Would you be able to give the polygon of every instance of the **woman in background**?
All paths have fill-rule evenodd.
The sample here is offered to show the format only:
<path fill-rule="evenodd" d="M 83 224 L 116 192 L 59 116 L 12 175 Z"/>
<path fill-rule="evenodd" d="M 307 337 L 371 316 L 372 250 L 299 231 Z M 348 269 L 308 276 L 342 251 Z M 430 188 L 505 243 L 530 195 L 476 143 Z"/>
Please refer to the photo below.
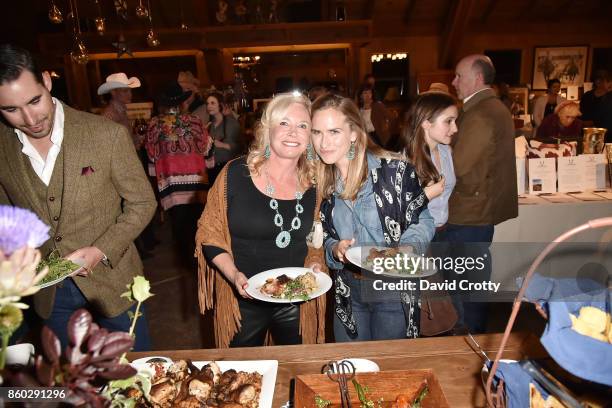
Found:
<path fill-rule="evenodd" d="M 307 245 L 307 237 L 318 214 L 317 195 L 312 183 L 314 174 L 314 153 L 308 150 L 311 129 L 310 102 L 306 97 L 279 93 L 267 106 L 255 133 L 255 139 L 247 156 L 231 161 L 221 172 L 210 193 L 207 205 L 198 224 L 196 253 L 199 261 L 199 291 L 200 309 L 202 313 L 209 309 L 214 309 L 216 347 L 262 346 L 269 332 L 276 345 L 324 342 L 325 296 L 299 304 L 283 304 L 262 302 L 251 298 L 246 291 L 249 278 L 263 271 L 284 267 L 302 267 L 321 268 L 323 263 L 322 251 Z"/>
<path fill-rule="evenodd" d="M 546 117 L 538 128 L 536 135 L 536 139 L 545 142 L 552 142 L 555 140 L 575 140 L 582 135 L 583 122 L 578 118 L 581 114 L 578 103 L 571 101 L 562 101 L 555 109 L 553 114 Z"/>
<path fill-rule="evenodd" d="M 183 260 L 189 266 L 193 262 L 194 241 L 196 229 L 195 225 L 205 203 L 209 185 L 204 158 L 211 147 L 211 140 L 202 123 L 195 115 L 180 113 L 185 110 L 191 91 L 184 92 L 177 82 L 173 82 L 164 89 L 159 99 L 159 115 L 150 120 L 146 136 L 145 146 L 149 159 L 155 166 L 159 195 L 162 208 L 168 212 L 172 225 L 174 239 Z"/>
<path fill-rule="evenodd" d="M 231 115 L 224 115 L 223 112 L 225 106 L 222 94 L 213 91 L 206 98 L 206 109 L 210 119 L 208 130 L 214 142 L 214 167 L 209 170 L 211 181 L 213 184 L 218 174 L 227 162 L 237 157 L 240 153 L 242 148 L 240 138 L 240 125 L 236 119 Z"/>
<path fill-rule="evenodd" d="M 374 88 L 370 85 L 364 84 L 358 92 L 359 106 L 359 111 L 364 122 L 367 133 L 372 140 L 381 147 L 386 147 L 390 137 L 388 112 L 385 106 L 382 102 L 376 100 Z"/>
<path fill-rule="evenodd" d="M 561 84 L 559 79 L 554 78 L 547 81 L 547 93 L 537 98 L 534 104 L 533 119 L 536 127 L 540 126 L 542 122 L 547 116 L 555 113 L 555 107 L 565 100 L 559 93 L 561 88 Z"/>
<path fill-rule="evenodd" d="M 448 218 L 448 201 L 456 182 L 453 164 L 451 147 L 452 137 L 457 131 L 456 120 L 458 115 L 457 102 L 455 98 L 449 94 L 438 92 L 429 92 L 419 95 L 409 110 L 407 126 L 403 127 L 402 136 L 405 147 L 405 154 L 413 165 L 429 199 L 428 208 L 434 220 L 437 232 L 434 241 L 438 241 Z"/>
<path fill-rule="evenodd" d="M 347 262 L 346 251 L 353 245 L 371 245 L 389 247 L 412 246 L 416 253 L 425 253 L 434 232 L 433 220 L 427 210 L 427 199 L 417 177 L 414 167 L 399 155 L 384 150 L 370 140 L 357 107 L 352 100 L 331 94 L 318 98 L 312 105 L 313 120 L 312 141 L 320 160 L 317 171 L 318 186 L 323 199 L 321 206 L 322 220 L 327 237 L 325 243 L 326 262 L 330 268 L 335 270 L 335 301 L 334 334 L 337 342 L 408 338 L 419 337 L 419 291 L 393 292 L 374 290 L 373 283 L 381 277 L 353 267 Z"/>

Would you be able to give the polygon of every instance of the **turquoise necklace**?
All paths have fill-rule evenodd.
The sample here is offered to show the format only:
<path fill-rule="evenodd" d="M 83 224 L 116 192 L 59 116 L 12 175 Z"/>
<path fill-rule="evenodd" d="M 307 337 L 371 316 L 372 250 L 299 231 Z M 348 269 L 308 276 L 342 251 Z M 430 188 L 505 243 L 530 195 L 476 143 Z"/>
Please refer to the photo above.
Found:
<path fill-rule="evenodd" d="M 280 231 L 276 237 L 275 242 L 276 246 L 282 249 L 287 247 L 291 241 L 291 232 L 294 231 L 299 230 L 301 226 L 301 222 L 299 215 L 303 213 L 304 209 L 300 202 L 304 194 L 299 189 L 299 178 L 296 186 L 295 197 L 297 201 L 295 207 L 296 214 L 291 223 L 291 228 L 288 230 L 284 230 L 283 226 L 284 224 L 284 220 L 278 209 L 280 204 L 278 202 L 273 196 L 275 189 L 271 182 L 268 174 L 266 170 L 264 172 L 266 179 L 265 193 L 271 198 L 269 204 L 270 208 L 275 211 L 274 222 L 275 225 L 280 228 Z"/>

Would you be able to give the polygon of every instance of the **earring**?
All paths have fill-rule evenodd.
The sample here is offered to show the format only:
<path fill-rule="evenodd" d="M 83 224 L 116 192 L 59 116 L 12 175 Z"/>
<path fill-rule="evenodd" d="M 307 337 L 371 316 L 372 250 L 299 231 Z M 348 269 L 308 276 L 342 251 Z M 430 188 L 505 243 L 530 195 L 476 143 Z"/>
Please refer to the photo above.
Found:
<path fill-rule="evenodd" d="M 314 161 L 315 157 L 314 156 L 314 150 L 312 144 L 309 143 L 307 146 L 306 153 L 306 159 L 311 162 Z"/>
<path fill-rule="evenodd" d="M 270 146 L 268 143 L 265 147 L 263 155 L 265 159 L 269 159 L 271 155 L 271 151 Z"/>
<path fill-rule="evenodd" d="M 355 157 L 355 141 L 352 141 L 349 149 L 346 156 L 348 160 L 353 160 Z"/>

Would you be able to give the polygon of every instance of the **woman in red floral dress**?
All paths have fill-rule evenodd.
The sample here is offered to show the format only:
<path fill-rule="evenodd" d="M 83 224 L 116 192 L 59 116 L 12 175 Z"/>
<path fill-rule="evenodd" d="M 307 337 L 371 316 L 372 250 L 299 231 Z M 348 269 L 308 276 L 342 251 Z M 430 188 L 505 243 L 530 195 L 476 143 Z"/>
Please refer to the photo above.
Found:
<path fill-rule="evenodd" d="M 201 120 L 196 116 L 186 113 L 182 106 L 191 94 L 191 90 L 184 93 L 178 83 L 172 83 L 164 90 L 159 99 L 160 115 L 153 117 L 149 123 L 145 144 L 149 159 L 154 162 L 160 199 L 163 210 L 167 211 L 171 220 L 175 242 L 178 246 L 181 255 L 185 255 L 185 261 L 189 264 L 193 263 L 194 243 L 197 221 L 203 209 L 209 185 L 205 162 L 205 158 L 211 146 L 211 139 Z"/>

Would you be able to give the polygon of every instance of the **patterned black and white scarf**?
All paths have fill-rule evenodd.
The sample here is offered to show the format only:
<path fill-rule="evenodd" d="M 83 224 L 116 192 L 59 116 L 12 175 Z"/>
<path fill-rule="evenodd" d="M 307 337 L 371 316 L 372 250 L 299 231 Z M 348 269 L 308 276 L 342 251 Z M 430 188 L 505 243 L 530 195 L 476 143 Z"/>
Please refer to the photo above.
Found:
<path fill-rule="evenodd" d="M 413 166 L 405 161 L 393 159 L 381 159 L 381 167 L 369 170 L 376 202 L 377 211 L 383 228 L 383 232 L 386 245 L 390 247 L 399 247 L 401 237 L 411 224 L 417 224 L 421 211 L 427 207 L 428 200 L 421 186 Z M 357 337 L 358 329 L 352 313 L 350 287 L 344 283 L 343 276 L 350 272 L 343 270 L 336 271 L 335 286 L 335 312 L 345 328 L 350 337 Z M 401 292 L 400 297 L 406 318 L 408 339 L 418 337 L 419 298 L 417 293 L 409 292 Z M 339 236 L 333 224 L 332 213 L 335 203 L 335 196 L 321 202 L 321 219 L 326 239 L 332 238 L 339 241 Z"/>

